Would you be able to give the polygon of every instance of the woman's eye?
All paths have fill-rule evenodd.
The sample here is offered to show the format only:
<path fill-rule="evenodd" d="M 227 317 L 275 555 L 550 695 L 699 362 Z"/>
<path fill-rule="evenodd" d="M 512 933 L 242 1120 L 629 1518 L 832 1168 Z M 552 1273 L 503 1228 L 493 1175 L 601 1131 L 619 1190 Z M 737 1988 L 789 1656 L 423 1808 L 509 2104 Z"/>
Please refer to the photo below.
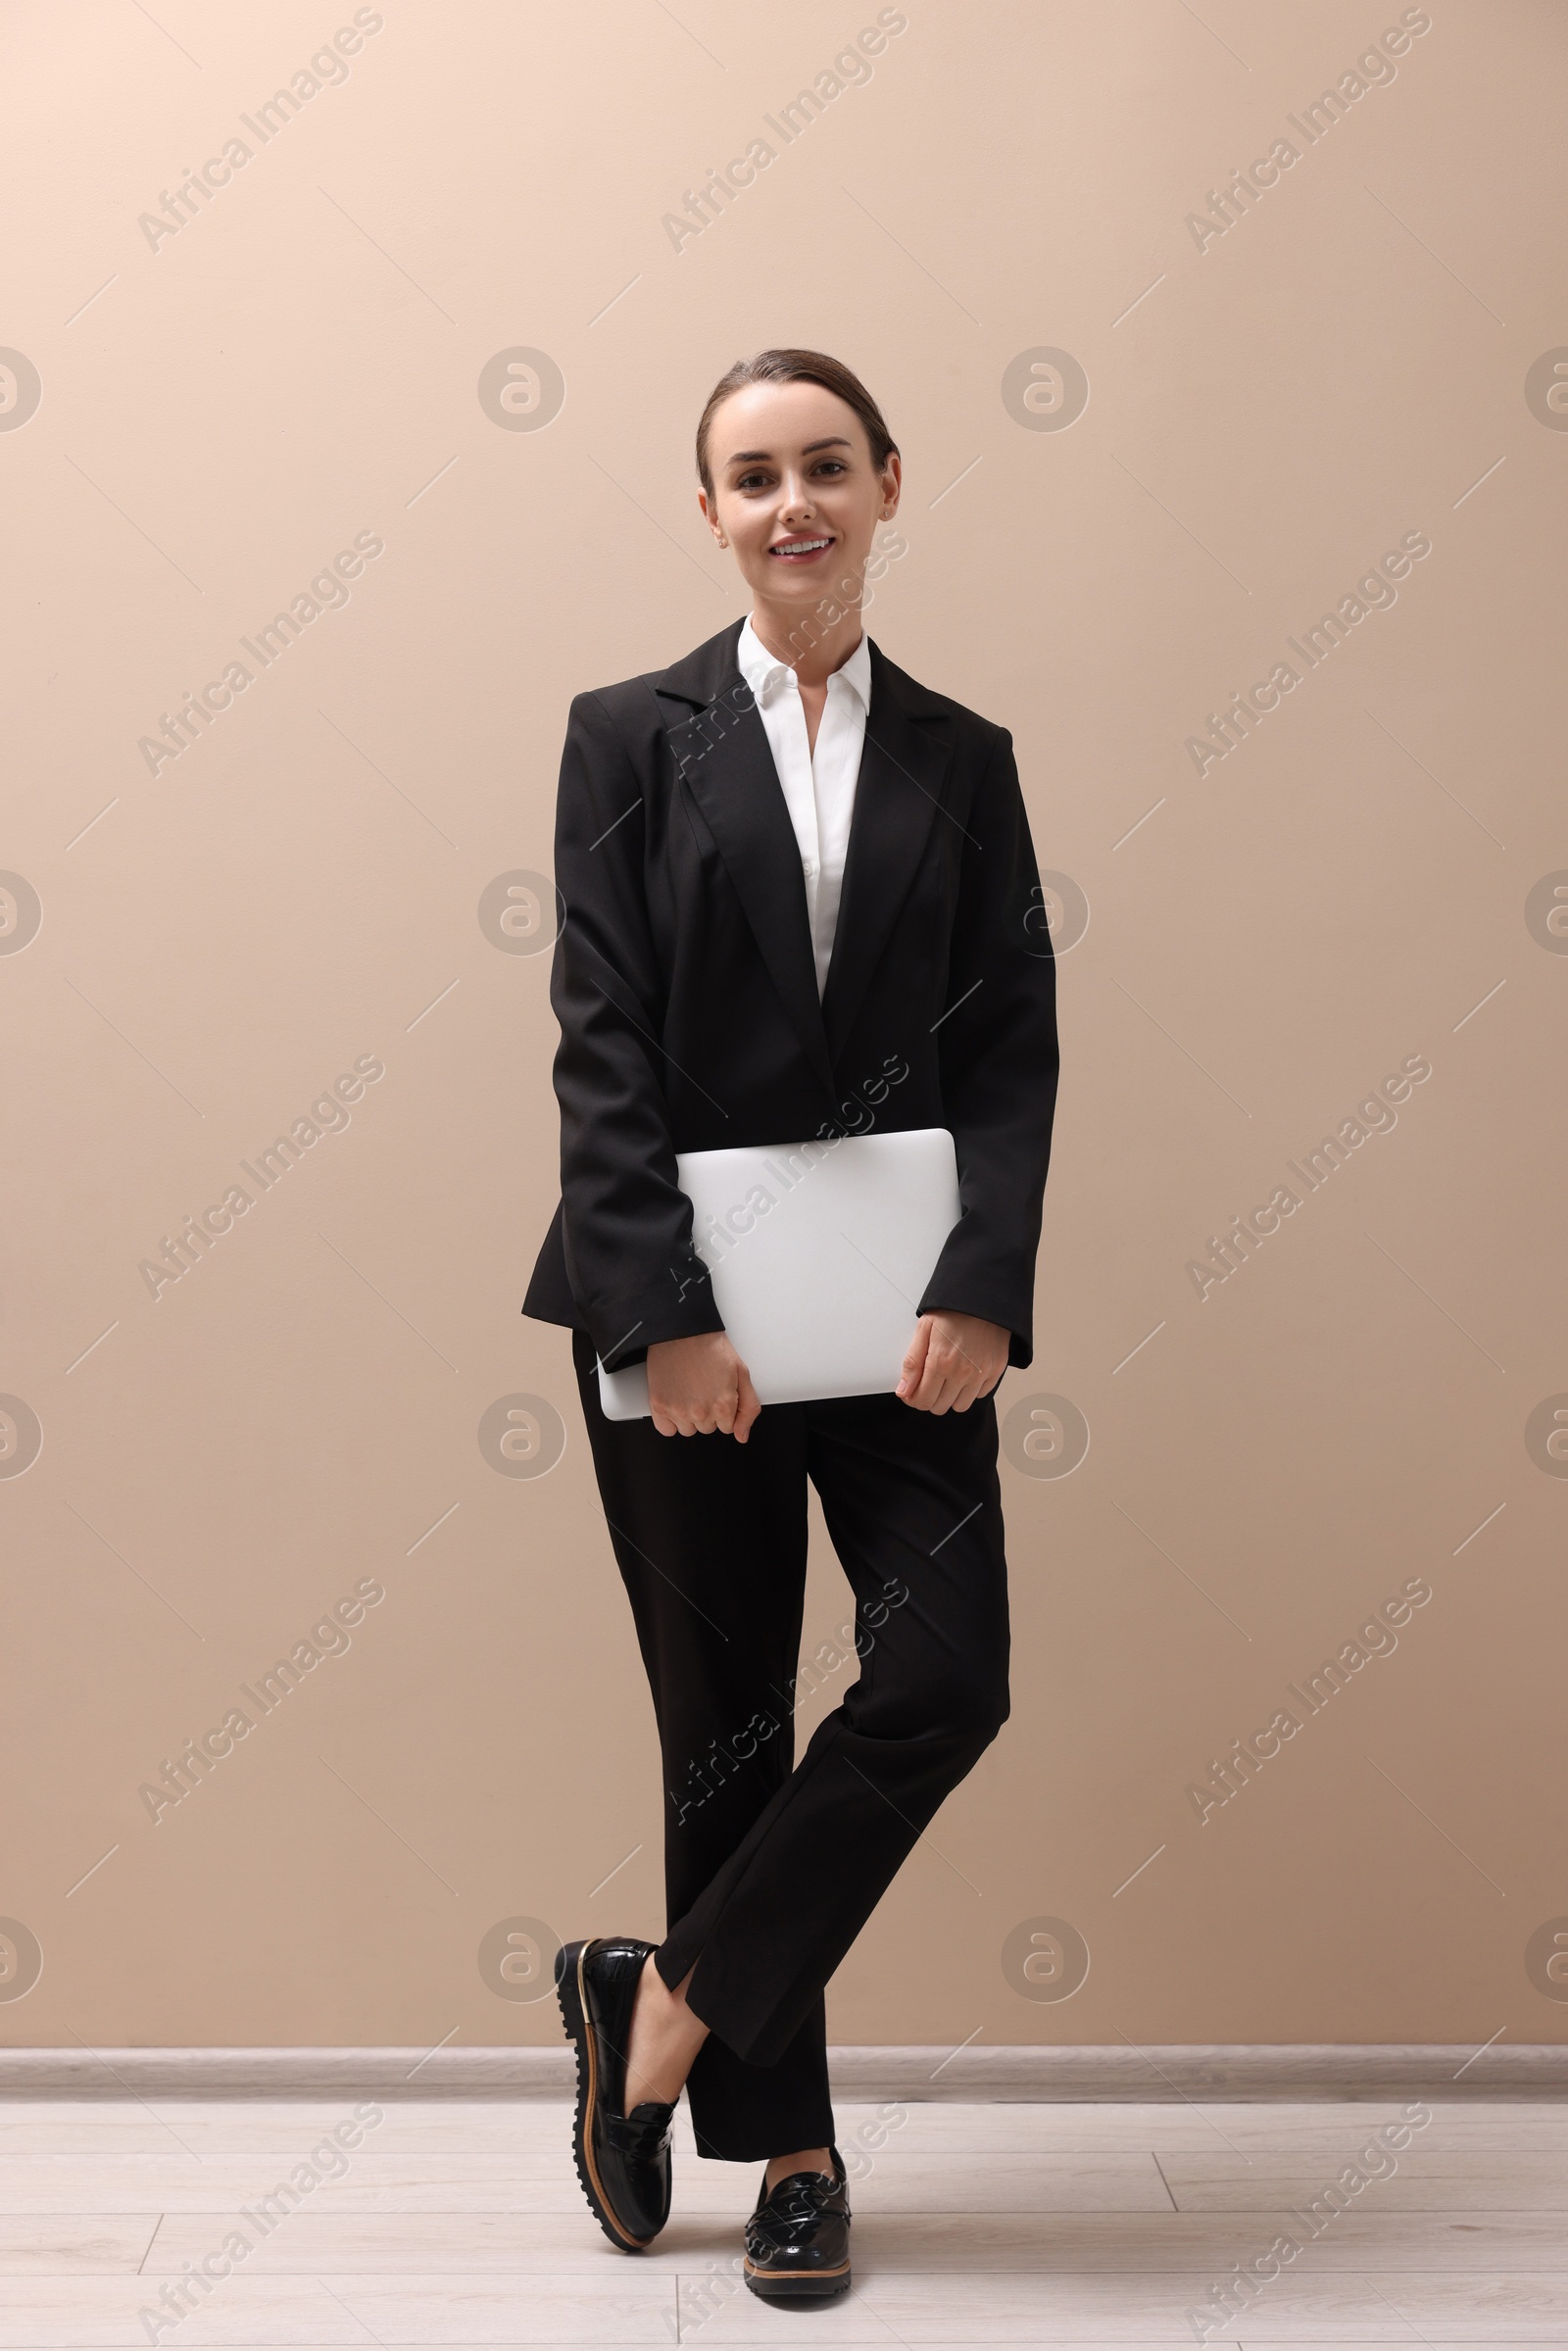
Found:
<path fill-rule="evenodd" d="M 822 472 L 841 473 L 847 470 L 841 461 L 830 460 L 818 466 L 817 471 Z"/>

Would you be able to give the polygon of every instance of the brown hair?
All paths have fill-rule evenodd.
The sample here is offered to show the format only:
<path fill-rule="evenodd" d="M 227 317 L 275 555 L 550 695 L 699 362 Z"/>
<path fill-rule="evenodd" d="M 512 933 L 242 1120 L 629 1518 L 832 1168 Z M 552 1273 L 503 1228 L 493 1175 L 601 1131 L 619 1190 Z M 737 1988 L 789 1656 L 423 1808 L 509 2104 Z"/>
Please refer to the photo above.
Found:
<path fill-rule="evenodd" d="M 711 498 L 713 485 L 709 457 L 709 442 L 712 418 L 720 405 L 737 390 L 755 383 L 812 382 L 830 391 L 855 411 L 866 432 L 873 464 L 879 470 L 897 448 L 878 405 L 856 374 L 840 361 L 821 353 L 805 349 L 772 348 L 732 364 L 713 387 L 703 410 L 696 435 L 697 468 L 704 487 Z"/>

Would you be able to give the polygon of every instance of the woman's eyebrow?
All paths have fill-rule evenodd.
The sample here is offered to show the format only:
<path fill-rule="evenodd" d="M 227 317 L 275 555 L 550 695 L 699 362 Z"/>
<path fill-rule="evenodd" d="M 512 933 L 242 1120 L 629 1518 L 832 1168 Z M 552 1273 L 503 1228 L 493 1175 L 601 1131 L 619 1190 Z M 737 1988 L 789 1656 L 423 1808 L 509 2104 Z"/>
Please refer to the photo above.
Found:
<path fill-rule="evenodd" d="M 845 436 L 829 436 L 804 446 L 801 455 L 809 455 L 831 447 L 853 448 L 853 443 Z M 730 465 L 763 462 L 770 462 L 771 453 L 763 450 L 733 452 L 726 462 Z"/>

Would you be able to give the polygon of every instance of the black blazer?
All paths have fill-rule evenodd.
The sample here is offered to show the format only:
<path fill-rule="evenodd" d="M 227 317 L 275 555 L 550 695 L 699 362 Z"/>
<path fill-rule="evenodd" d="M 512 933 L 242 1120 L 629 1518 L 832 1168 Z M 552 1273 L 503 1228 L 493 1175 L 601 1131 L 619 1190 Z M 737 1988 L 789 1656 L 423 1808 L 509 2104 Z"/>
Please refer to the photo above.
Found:
<path fill-rule="evenodd" d="M 558 797 L 555 879 L 565 904 L 550 986 L 562 1034 L 553 1073 L 561 1110 L 562 1200 L 530 1279 L 523 1314 L 586 1330 L 607 1369 L 639 1360 L 653 1343 L 723 1328 L 676 1177 L 676 1151 L 795 1143 L 820 1135 L 945 1126 L 955 1135 L 962 1207 L 919 1306 L 977 1314 L 1009 1330 L 1011 1364 L 1031 1362 L 1033 1284 L 1057 1078 L 1054 962 L 1038 872 L 1008 733 L 914 682 L 871 644 L 871 696 L 831 963 L 819 1004 L 800 854 L 760 715 L 736 664 L 737 622 L 665 670 L 576 697 L 571 707 Z"/>

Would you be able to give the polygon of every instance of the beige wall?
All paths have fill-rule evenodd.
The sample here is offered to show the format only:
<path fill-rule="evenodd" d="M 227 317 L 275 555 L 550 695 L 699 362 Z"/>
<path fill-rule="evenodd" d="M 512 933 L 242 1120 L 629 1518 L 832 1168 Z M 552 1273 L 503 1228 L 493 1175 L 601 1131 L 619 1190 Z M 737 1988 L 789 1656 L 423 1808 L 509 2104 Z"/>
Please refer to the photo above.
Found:
<path fill-rule="evenodd" d="M 1401 19 L 1396 1 L 909 0 L 906 26 L 787 148 L 765 123 L 879 13 L 868 1 L 402 5 L 266 144 L 244 124 L 353 11 L 35 3 L 9 11 L 10 270 L 8 385 L 6 642 L 23 684 L 7 743 L 5 1316 L 8 1788 L 0 1986 L 3 2034 L 26 2044 L 549 2041 L 552 2006 L 502 1997 L 507 1924 L 659 1932 L 661 1805 L 648 1705 L 595 1494 L 563 1335 L 516 1313 L 556 1191 L 547 956 L 512 877 L 549 872 L 556 757 L 571 693 L 671 660 L 743 609 L 692 507 L 690 426 L 720 367 L 769 340 L 839 351 L 880 393 L 906 456 L 904 538 L 870 620 L 895 660 L 1014 730 L 1042 866 L 1064 879 L 1062 1100 L 1040 1268 L 1036 1365 L 1004 1383 L 1016 1653 L 1014 1720 L 910 1861 L 831 1989 L 831 2031 L 844 2041 L 1553 2040 L 1568 2017 L 1543 1955 L 1559 1916 L 1563 1472 L 1542 1433 L 1568 1379 L 1559 1302 L 1562 937 L 1546 920 L 1567 852 L 1554 710 L 1567 416 L 1546 399 L 1562 312 L 1564 22 L 1548 0 L 1432 0 L 1428 29 L 1312 143 L 1291 122 Z M 240 1695 L 366 1580 L 385 1594 L 269 1716 Z M 1313 669 L 1289 646 L 1411 533 L 1431 548 Z M 270 1192 L 241 1173 L 365 1055 L 382 1072 Z M 267 668 L 240 647 L 364 533 L 382 549 Z M 1431 1070 L 1315 1192 L 1289 1171 L 1410 1057 Z M 661 216 L 757 137 L 781 150 L 722 216 L 676 247 Z M 138 741 L 236 658 L 255 674 L 198 741 L 152 771 Z M 1427 1597 L 1320 1709 L 1290 1694 L 1412 1579 Z M 238 1705 L 256 1727 L 155 1824 L 141 1787 Z M 255 1204 L 155 1299 L 142 1262 L 237 1182 Z M 1284 1184 L 1298 1207 L 1201 1298 L 1189 1261 Z M 544 430 L 480 394 L 519 348 L 549 355 L 565 402 Z M 1223 759 L 1193 753 L 1210 713 L 1287 661 L 1301 678 Z M 1284 1707 L 1297 1734 L 1203 1821 L 1188 1789 Z M 1222 234 L 1193 228 L 1212 188 L 1284 137 L 1301 152 Z M 237 134 L 254 152 L 175 234 L 138 220 Z M 1016 390 L 1044 348 L 1087 372 L 1089 405 L 1066 428 Z M 809 1619 L 813 1646 L 846 1612 L 818 1522 Z"/>

